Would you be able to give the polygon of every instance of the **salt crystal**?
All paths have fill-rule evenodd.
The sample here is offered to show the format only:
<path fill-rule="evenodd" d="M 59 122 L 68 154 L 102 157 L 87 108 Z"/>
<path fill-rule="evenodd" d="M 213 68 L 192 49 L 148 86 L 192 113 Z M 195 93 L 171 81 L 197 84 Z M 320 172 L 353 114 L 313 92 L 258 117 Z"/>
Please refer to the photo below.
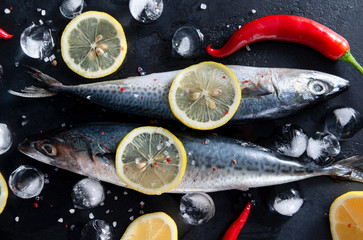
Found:
<path fill-rule="evenodd" d="M 90 213 L 89 216 L 90 219 L 94 219 L 94 214 L 92 213 Z"/>
<path fill-rule="evenodd" d="M 63 218 L 59 218 L 58 221 L 59 223 L 63 223 Z"/>
<path fill-rule="evenodd" d="M 128 212 L 132 212 L 133 210 L 131 207 L 129 210 L 128 208 Z"/>
<path fill-rule="evenodd" d="M 134 216 L 132 216 L 129 218 L 131 222 L 132 221 L 134 220 Z"/>
<path fill-rule="evenodd" d="M 251 49 L 249 45 L 247 45 L 245 46 L 247 51 L 251 51 Z"/>
<path fill-rule="evenodd" d="M 63 123 L 61 125 L 62 128 L 66 127 L 66 125 L 67 124 Z"/>
<path fill-rule="evenodd" d="M 16 222 L 19 222 L 19 218 L 20 220 L 19 216 L 16 216 L 15 219 Z"/>
<path fill-rule="evenodd" d="M 11 10 L 7 8 L 5 8 L 4 11 L 5 14 L 10 14 L 11 12 Z"/>
<path fill-rule="evenodd" d="M 115 196 L 114 199 L 115 201 L 118 200 L 118 196 Z"/>
<path fill-rule="evenodd" d="M 41 20 L 39 20 L 39 24 L 42 25 L 45 23 Z"/>
<path fill-rule="evenodd" d="M 116 227 L 117 226 L 117 222 L 115 221 L 112 223 L 113 227 Z"/>
<path fill-rule="evenodd" d="M 252 9 L 251 12 L 253 14 L 255 14 L 257 11 L 254 9 Z"/>
<path fill-rule="evenodd" d="M 40 12 L 42 9 L 41 8 L 37 8 L 37 12 Z"/>
<path fill-rule="evenodd" d="M 108 191 L 106 192 L 108 195 L 112 193 L 110 190 L 106 190 Z"/>
<path fill-rule="evenodd" d="M 129 192 L 125 191 L 124 190 L 123 195 L 128 195 L 128 193 Z"/>
<path fill-rule="evenodd" d="M 205 10 L 207 7 L 208 6 L 204 3 L 201 3 L 200 8 L 200 9 Z"/>
<path fill-rule="evenodd" d="M 73 214 L 75 213 L 75 209 L 69 209 L 69 211 L 72 215 Z"/>
<path fill-rule="evenodd" d="M 41 15 L 44 16 L 46 15 L 46 11 L 45 10 L 41 10 Z"/>
<path fill-rule="evenodd" d="M 108 209 L 104 212 L 107 214 L 111 213 L 110 212 L 110 210 Z"/>

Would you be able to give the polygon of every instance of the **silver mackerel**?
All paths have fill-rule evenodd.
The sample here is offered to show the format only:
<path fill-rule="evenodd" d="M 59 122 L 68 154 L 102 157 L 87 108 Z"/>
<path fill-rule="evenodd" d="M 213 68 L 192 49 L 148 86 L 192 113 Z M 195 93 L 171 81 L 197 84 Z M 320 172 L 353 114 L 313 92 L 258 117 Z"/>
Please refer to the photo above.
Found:
<path fill-rule="evenodd" d="M 362 170 L 363 156 L 355 156 L 339 161 L 327 167 L 299 163 L 290 158 L 284 157 L 268 149 L 243 141 L 221 136 L 207 135 L 203 133 L 193 134 L 186 132 L 173 132 L 182 142 L 187 152 L 187 165 L 185 174 L 180 183 L 170 192 L 174 193 L 193 192 L 201 191 L 206 192 L 221 191 L 231 189 L 245 189 L 280 184 L 323 175 L 329 175 L 355 181 L 363 182 L 363 174 Z M 29 138 L 19 145 L 19 150 L 26 155 L 39 161 L 83 175 L 121 186 L 126 187 L 116 174 L 114 162 L 116 148 L 125 135 L 135 128 L 135 125 L 110 123 L 96 123 L 59 131 L 39 137 Z"/>
<path fill-rule="evenodd" d="M 349 87 L 349 82 L 337 76 L 325 73 L 309 70 L 288 69 L 280 68 L 262 68 L 233 65 L 227 65 L 236 76 L 241 86 L 242 98 L 239 108 L 230 121 L 240 123 L 258 119 L 274 119 L 287 116 L 315 102 L 323 100 L 343 91 Z M 42 87 L 31 86 L 19 92 L 9 90 L 10 93 L 18 96 L 35 98 L 52 96 L 58 93 L 67 93 L 81 97 L 106 108 L 151 118 L 168 119 L 176 119 L 172 113 L 168 100 L 169 89 L 174 78 L 179 71 L 174 71 L 155 73 L 143 76 L 132 77 L 121 80 L 108 81 L 70 86 L 65 86 L 55 79 L 31 67 L 32 77 L 39 81 Z"/>

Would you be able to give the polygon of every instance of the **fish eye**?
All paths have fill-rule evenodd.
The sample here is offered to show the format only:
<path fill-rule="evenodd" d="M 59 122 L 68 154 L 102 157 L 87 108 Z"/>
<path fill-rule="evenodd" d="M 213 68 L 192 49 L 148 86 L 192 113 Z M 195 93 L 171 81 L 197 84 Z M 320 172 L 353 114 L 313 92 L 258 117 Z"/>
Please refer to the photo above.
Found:
<path fill-rule="evenodd" d="M 55 147 L 52 145 L 48 143 L 43 143 L 45 144 L 42 144 L 41 148 L 44 152 L 45 153 L 50 156 L 56 156 L 57 152 Z"/>
<path fill-rule="evenodd" d="M 310 82 L 309 83 L 309 88 L 312 93 L 312 94 L 317 95 L 321 95 L 326 93 L 327 92 L 327 88 L 325 83 L 320 81 L 315 80 Z"/>

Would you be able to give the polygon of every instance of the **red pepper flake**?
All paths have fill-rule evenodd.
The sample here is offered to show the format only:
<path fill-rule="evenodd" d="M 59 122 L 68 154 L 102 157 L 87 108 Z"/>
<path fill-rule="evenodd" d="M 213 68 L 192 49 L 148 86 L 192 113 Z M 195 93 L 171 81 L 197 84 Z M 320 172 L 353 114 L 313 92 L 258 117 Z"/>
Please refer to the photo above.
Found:
<path fill-rule="evenodd" d="M 106 146 L 106 150 L 108 150 L 110 148 Z"/>
<path fill-rule="evenodd" d="M 223 167 L 219 166 L 218 165 L 218 169 L 221 169 Z"/>
<path fill-rule="evenodd" d="M 243 81 L 241 82 L 243 83 L 249 83 L 249 80 L 245 80 Z"/>
<path fill-rule="evenodd" d="M 205 141 L 200 142 L 204 145 L 205 143 Z"/>
<path fill-rule="evenodd" d="M 227 114 L 230 112 L 226 111 L 223 113 Z"/>
<path fill-rule="evenodd" d="M 160 143 L 163 143 L 163 141 L 160 141 Z"/>
<path fill-rule="evenodd" d="M 261 75 L 261 79 L 262 78 L 265 76 Z"/>
<path fill-rule="evenodd" d="M 143 209 L 144 207 L 144 205 L 140 204 L 140 208 Z"/>
<path fill-rule="evenodd" d="M 155 123 L 155 121 L 151 120 L 148 122 L 152 125 L 156 124 Z"/>
<path fill-rule="evenodd" d="M 101 135 L 104 135 L 104 132 L 101 132 Z"/>
<path fill-rule="evenodd" d="M 125 170 L 126 171 L 129 169 L 126 167 Z"/>
<path fill-rule="evenodd" d="M 53 208 L 53 204 L 51 204 L 50 207 Z"/>
<path fill-rule="evenodd" d="M 68 226 L 69 225 L 65 224 L 65 227 L 68 228 Z"/>
<path fill-rule="evenodd" d="M 41 135 L 43 132 L 43 130 L 40 130 Z"/>
<path fill-rule="evenodd" d="M 122 91 L 126 90 L 126 89 L 122 87 L 121 89 L 120 87 L 120 91 Z"/>
<path fill-rule="evenodd" d="M 227 78 L 225 77 L 227 76 L 223 76 L 223 79 Z"/>
<path fill-rule="evenodd" d="M 33 74 L 36 76 L 38 76 L 40 74 L 37 72 Z"/>
<path fill-rule="evenodd" d="M 142 96 L 139 98 L 143 99 L 143 96 Z"/>
<path fill-rule="evenodd" d="M 351 224 L 348 224 L 348 228 L 352 227 L 351 226 Z"/>
<path fill-rule="evenodd" d="M 215 133 L 212 133 L 212 135 L 217 136 L 219 134 Z"/>
<path fill-rule="evenodd" d="M 121 50 L 124 51 L 124 47 L 122 46 L 121 45 Z"/>
<path fill-rule="evenodd" d="M 13 7 L 10 7 L 11 12 L 13 9 Z"/>
<path fill-rule="evenodd" d="M 35 208 L 38 208 L 38 203 L 34 202 L 33 204 Z"/>
<path fill-rule="evenodd" d="M 232 159 L 232 162 L 235 166 L 237 163 L 238 162 L 234 159 Z"/>
<path fill-rule="evenodd" d="M 157 79 L 153 79 L 153 81 L 157 81 Z"/>
<path fill-rule="evenodd" d="M 273 155 L 274 155 L 274 153 L 271 149 L 270 153 Z"/>
<path fill-rule="evenodd" d="M 158 165 L 157 164 L 156 160 L 154 163 L 154 166 Z"/>
<path fill-rule="evenodd" d="M 211 169 L 214 171 L 216 171 L 216 168 Z"/>
<path fill-rule="evenodd" d="M 171 162 L 171 158 L 166 158 L 166 160 L 169 164 Z"/>
<path fill-rule="evenodd" d="M 114 138 L 112 135 L 111 139 L 115 139 Z"/>

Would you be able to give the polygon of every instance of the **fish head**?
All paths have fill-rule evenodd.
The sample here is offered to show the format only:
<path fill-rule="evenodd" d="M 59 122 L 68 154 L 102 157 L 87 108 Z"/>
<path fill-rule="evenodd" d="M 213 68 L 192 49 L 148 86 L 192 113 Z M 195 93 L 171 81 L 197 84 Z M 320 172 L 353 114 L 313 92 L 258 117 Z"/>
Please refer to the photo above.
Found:
<path fill-rule="evenodd" d="M 67 170 L 81 174 L 81 169 L 78 161 L 82 158 L 84 160 L 90 160 L 90 157 L 85 154 L 81 152 L 77 152 L 73 145 L 61 138 L 55 137 L 46 137 L 39 139 L 27 139 L 23 142 L 19 144 L 18 148 L 20 152 L 32 158 L 44 163 Z"/>
<path fill-rule="evenodd" d="M 289 71 L 289 73 L 286 73 L 281 76 L 282 81 L 275 81 L 274 84 L 277 93 L 280 100 L 290 104 L 294 103 L 303 104 L 309 104 L 309 103 L 325 99 L 333 96 L 349 88 L 349 81 L 340 77 L 334 75 L 321 72 L 317 71 L 305 70 L 297 70 L 295 71 Z"/>

